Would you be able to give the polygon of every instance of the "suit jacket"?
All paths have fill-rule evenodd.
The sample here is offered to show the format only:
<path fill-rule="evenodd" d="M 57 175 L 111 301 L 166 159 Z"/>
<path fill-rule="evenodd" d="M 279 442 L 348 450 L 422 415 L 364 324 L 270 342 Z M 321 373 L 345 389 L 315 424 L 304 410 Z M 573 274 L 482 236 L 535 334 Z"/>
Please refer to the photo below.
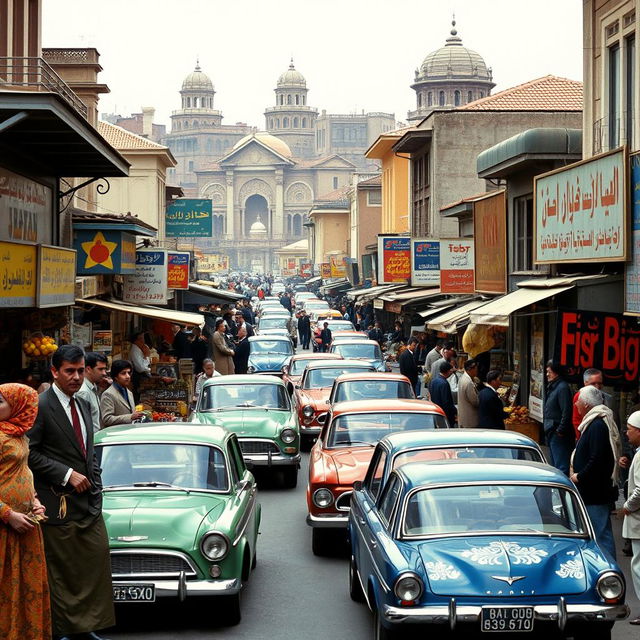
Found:
<path fill-rule="evenodd" d="M 474 382 L 466 371 L 460 378 L 458 382 L 458 415 L 459 427 L 464 428 L 477 427 L 479 422 L 478 409 L 479 404 L 478 391 Z"/>
<path fill-rule="evenodd" d="M 233 357 L 235 372 L 237 374 L 246 374 L 247 372 L 249 355 L 249 341 L 247 337 L 245 337 L 237 343 L 234 356 Z"/>
<path fill-rule="evenodd" d="M 399 364 L 400 373 L 408 378 L 414 387 L 418 380 L 418 367 L 413 354 L 408 348 L 403 351 L 398 360 Z"/>
<path fill-rule="evenodd" d="M 33 473 L 35 489 L 39 499 L 46 508 L 48 524 L 59 525 L 71 520 L 79 520 L 89 515 L 98 516 L 102 509 L 102 488 L 101 473 L 94 450 L 91 414 L 88 404 L 80 398 L 76 398 L 76 404 L 86 427 L 86 458 L 82 452 L 74 431 L 65 411 L 52 388 L 39 395 L 39 404 L 38 413 L 34 425 L 27 433 L 29 440 L 29 466 Z M 61 485 L 69 468 L 85 476 L 91 484 L 91 488 L 81 493 L 76 493 L 70 485 Z M 58 517 L 61 503 L 60 494 L 66 494 L 67 512 L 66 517 L 62 519 Z"/>
<path fill-rule="evenodd" d="M 504 420 L 506 416 L 503 404 L 496 392 L 492 388 L 486 387 L 479 392 L 478 397 L 479 402 L 478 411 L 478 427 L 483 428 L 493 428 L 504 429 Z"/>
<path fill-rule="evenodd" d="M 126 389 L 128 400 L 128 405 L 125 401 L 119 390 L 113 385 L 104 391 L 101 397 L 101 428 L 109 427 L 120 424 L 130 424 L 132 421 L 132 414 L 135 409 L 135 403 L 133 395 L 131 391 Z"/>
<path fill-rule="evenodd" d="M 215 331 L 211 339 L 212 344 L 213 358 L 216 369 L 221 375 L 229 375 L 234 373 L 233 355 L 234 351 L 229 347 L 225 338 L 219 331 Z"/>
<path fill-rule="evenodd" d="M 445 413 L 452 428 L 455 423 L 457 412 L 453 399 L 451 388 L 446 378 L 439 374 L 437 377 L 432 380 L 429 386 L 430 397 L 431 401 L 440 406 Z"/>

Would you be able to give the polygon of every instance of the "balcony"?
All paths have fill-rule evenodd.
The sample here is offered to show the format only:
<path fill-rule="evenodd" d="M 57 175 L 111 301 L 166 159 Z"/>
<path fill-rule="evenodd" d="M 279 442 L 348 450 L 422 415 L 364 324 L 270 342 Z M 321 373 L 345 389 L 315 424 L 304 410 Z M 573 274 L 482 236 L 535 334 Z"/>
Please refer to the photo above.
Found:
<path fill-rule="evenodd" d="M 86 120 L 88 115 L 87 107 L 71 89 L 49 65 L 42 58 L 30 57 L 0 57 L 0 91 L 30 91 L 52 93 L 59 95 L 70 107 Z"/>

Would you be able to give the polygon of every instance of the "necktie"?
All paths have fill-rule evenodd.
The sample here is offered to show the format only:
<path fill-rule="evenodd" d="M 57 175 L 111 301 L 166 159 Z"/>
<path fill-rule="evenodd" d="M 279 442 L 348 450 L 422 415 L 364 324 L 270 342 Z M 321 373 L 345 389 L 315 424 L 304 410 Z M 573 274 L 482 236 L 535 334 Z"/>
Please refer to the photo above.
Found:
<path fill-rule="evenodd" d="M 82 432 L 79 415 L 77 410 L 76 405 L 74 398 L 70 398 L 70 407 L 72 419 L 72 424 L 78 443 L 83 454 L 86 458 L 86 449 Z"/>

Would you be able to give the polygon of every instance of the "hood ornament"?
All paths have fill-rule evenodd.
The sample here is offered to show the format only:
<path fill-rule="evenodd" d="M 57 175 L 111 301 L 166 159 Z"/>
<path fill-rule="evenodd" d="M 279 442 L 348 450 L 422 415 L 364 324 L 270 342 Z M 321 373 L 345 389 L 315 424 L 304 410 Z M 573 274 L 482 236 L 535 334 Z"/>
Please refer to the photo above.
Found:
<path fill-rule="evenodd" d="M 514 576 L 510 577 L 506 576 L 497 576 L 493 575 L 495 576 L 491 576 L 491 578 L 501 581 L 502 581 L 506 582 L 510 587 L 515 582 L 523 579 L 527 576 Z"/>
<path fill-rule="evenodd" d="M 147 536 L 119 536 L 115 539 L 118 541 L 125 542 L 136 542 L 144 540 L 148 540 L 150 538 Z"/>

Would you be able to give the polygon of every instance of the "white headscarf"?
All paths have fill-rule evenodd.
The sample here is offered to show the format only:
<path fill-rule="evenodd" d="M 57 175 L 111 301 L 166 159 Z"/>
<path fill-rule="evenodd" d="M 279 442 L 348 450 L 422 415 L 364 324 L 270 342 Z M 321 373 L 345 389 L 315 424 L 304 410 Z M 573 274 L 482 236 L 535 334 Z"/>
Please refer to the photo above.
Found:
<path fill-rule="evenodd" d="M 609 435 L 609 440 L 614 459 L 611 477 L 614 483 L 617 484 L 619 472 L 618 459 L 620 458 L 622 449 L 620 435 L 619 431 L 614 419 L 613 412 L 604 403 L 591 408 L 589 412 L 583 417 L 578 429 L 583 435 L 593 420 L 600 417 L 605 423 L 608 429 Z M 638 417 L 638 422 L 640 425 L 640 411 Z"/>

